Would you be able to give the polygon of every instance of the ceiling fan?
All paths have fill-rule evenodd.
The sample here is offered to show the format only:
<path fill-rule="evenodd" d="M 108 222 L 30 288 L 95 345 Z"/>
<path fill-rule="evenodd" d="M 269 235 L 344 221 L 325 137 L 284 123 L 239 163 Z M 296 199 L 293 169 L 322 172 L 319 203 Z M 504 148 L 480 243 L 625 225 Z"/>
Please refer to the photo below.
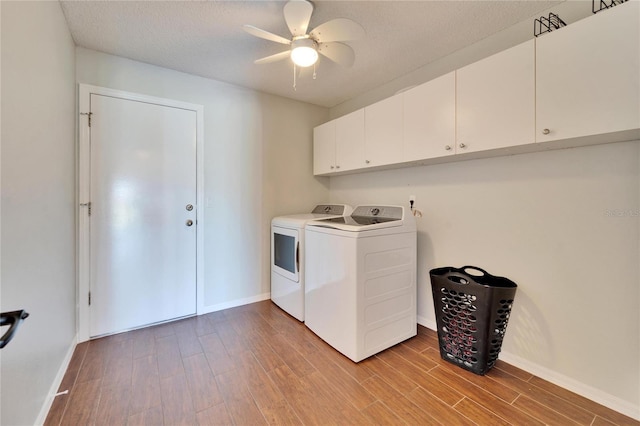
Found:
<path fill-rule="evenodd" d="M 319 58 L 319 54 L 324 56 L 334 62 L 347 67 L 351 67 L 355 60 L 355 53 L 351 47 L 341 42 L 363 38 L 365 34 L 364 29 L 354 21 L 344 18 L 339 18 L 327 21 L 308 32 L 308 27 L 314 8 L 314 4 L 307 0 L 290 0 L 284 7 L 283 12 L 286 23 L 291 33 L 290 39 L 274 34 L 251 25 L 242 26 L 246 32 L 257 37 L 290 46 L 288 50 L 256 60 L 255 64 L 265 64 L 291 58 L 294 65 L 294 90 L 296 86 L 296 76 L 299 71 L 296 67 L 306 68 L 314 65 L 314 79 L 315 77 L 315 65 Z"/>

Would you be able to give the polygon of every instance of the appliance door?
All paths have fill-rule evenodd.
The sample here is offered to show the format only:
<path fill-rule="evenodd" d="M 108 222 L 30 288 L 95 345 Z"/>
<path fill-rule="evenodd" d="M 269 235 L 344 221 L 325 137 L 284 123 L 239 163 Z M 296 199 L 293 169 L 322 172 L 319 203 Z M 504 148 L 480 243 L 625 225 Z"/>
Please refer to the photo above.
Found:
<path fill-rule="evenodd" d="M 299 232 L 304 230 L 285 228 L 277 226 L 272 226 L 271 245 L 271 267 L 273 271 L 292 281 L 299 282 L 300 260 L 300 249 Z"/>

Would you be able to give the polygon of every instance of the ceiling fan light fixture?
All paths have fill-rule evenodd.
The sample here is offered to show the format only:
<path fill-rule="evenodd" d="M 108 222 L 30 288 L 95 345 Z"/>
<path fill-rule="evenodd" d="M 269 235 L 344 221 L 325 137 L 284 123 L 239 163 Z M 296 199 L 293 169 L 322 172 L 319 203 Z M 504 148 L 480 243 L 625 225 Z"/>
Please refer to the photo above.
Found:
<path fill-rule="evenodd" d="M 315 41 L 309 38 L 302 38 L 293 41 L 290 55 L 293 62 L 300 67 L 308 67 L 316 63 L 318 59 L 317 45 Z"/>

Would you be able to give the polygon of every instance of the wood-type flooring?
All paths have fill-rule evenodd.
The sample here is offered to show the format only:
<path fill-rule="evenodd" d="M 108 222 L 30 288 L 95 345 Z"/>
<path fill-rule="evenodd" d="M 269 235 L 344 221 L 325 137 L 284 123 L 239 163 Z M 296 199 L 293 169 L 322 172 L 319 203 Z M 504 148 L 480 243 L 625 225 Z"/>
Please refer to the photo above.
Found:
<path fill-rule="evenodd" d="M 333 349 L 302 324 L 268 301 L 257 303 L 98 339 L 78 344 L 59 390 L 70 393 L 56 397 L 46 420 L 46 425 L 247 425 L 277 424 L 336 425 L 438 425 L 640 425 L 637 421 L 593 402 L 501 361 L 485 376 L 477 376 L 440 359 L 436 332 L 420 326 L 417 336 L 356 364 Z"/>

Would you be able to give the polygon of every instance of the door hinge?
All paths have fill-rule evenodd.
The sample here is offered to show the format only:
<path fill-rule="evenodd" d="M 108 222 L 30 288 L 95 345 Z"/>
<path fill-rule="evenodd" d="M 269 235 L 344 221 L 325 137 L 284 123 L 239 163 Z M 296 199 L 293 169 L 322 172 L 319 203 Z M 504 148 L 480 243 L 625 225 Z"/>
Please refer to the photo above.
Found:
<path fill-rule="evenodd" d="M 88 126 L 91 127 L 92 112 L 88 112 L 88 113 L 81 112 L 80 115 L 87 115 L 88 117 Z"/>
<path fill-rule="evenodd" d="M 80 206 L 87 207 L 88 209 L 88 216 L 91 216 L 92 203 L 90 202 L 86 202 L 88 203 L 81 203 Z"/>
<path fill-rule="evenodd" d="M 88 297 L 88 304 L 90 307 L 91 303 L 91 293 L 89 290 Z"/>

